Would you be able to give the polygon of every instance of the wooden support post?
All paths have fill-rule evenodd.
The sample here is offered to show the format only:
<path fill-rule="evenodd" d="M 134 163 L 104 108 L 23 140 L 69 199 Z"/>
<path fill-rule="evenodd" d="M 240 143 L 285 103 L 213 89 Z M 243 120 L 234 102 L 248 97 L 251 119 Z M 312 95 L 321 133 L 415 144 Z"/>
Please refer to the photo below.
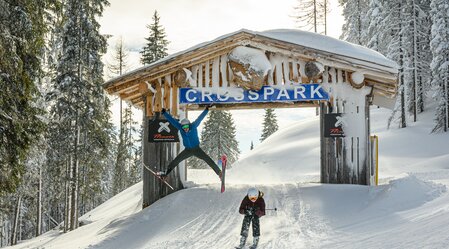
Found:
<path fill-rule="evenodd" d="M 171 109 L 170 105 L 171 85 L 171 80 L 170 76 L 166 76 L 168 77 L 165 77 L 164 86 L 164 94 L 163 99 L 164 105 L 162 106 L 166 109 Z"/>
<path fill-rule="evenodd" d="M 161 82 L 157 81 L 155 81 L 156 88 L 155 99 L 153 111 L 156 112 L 160 112 L 162 109 L 162 91 Z"/>
<path fill-rule="evenodd" d="M 321 104 L 320 102 L 320 159 L 321 163 L 320 172 L 320 179 L 321 183 L 328 183 L 329 181 L 328 174 L 327 153 L 326 139 L 324 136 L 324 116 L 327 112 L 326 102 L 322 102 Z"/>
<path fill-rule="evenodd" d="M 370 174 L 371 170 L 370 165 L 370 157 L 369 140 L 370 134 L 369 119 L 370 115 L 369 110 L 369 104 L 367 100 L 365 109 L 360 110 L 365 120 L 365 132 L 363 136 L 340 138 L 330 138 L 324 137 L 324 115 L 331 112 L 330 109 L 329 103 L 320 103 L 320 121 L 321 171 L 320 179 L 322 183 L 355 184 L 370 185 Z M 349 149 L 351 153 L 348 158 L 346 149 Z M 342 112 L 342 110 L 338 110 L 338 112 Z"/>
<path fill-rule="evenodd" d="M 172 104 L 171 113 L 173 116 L 178 116 L 178 86 L 174 84 L 173 85 L 171 89 L 172 100 Z"/>
<path fill-rule="evenodd" d="M 152 117 L 154 115 L 153 108 L 153 98 L 154 94 L 150 92 L 145 96 L 145 106 L 144 117 Z M 144 121 L 145 123 L 145 118 Z"/>
<path fill-rule="evenodd" d="M 172 91 L 169 86 L 167 80 L 164 87 L 164 94 L 162 94 L 161 82 L 155 82 L 155 87 L 156 93 L 148 92 L 144 97 L 144 106 L 145 108 L 143 118 L 144 129 L 143 140 L 143 163 L 148 167 L 155 170 L 155 171 L 166 170 L 169 163 L 173 158 L 172 143 L 149 143 L 149 121 L 161 117 L 160 112 L 163 103 L 165 108 L 170 106 L 170 94 Z M 142 173 L 143 183 L 143 199 L 142 206 L 144 209 L 159 199 L 173 192 L 165 186 L 162 181 L 159 180 L 142 165 L 143 175 Z M 174 187 L 176 191 L 183 188 L 178 171 L 174 171 L 171 175 L 169 182 Z"/>
<path fill-rule="evenodd" d="M 148 143 L 149 133 L 148 120 L 150 116 L 151 118 L 153 113 L 152 110 L 152 106 L 151 104 L 152 100 L 152 96 L 149 94 L 144 97 L 145 109 L 143 113 L 143 117 L 142 121 L 143 125 L 143 130 L 142 153 L 143 151 L 142 163 L 149 166 L 149 148 L 150 144 Z M 150 197 L 150 186 L 152 182 L 152 176 L 150 172 L 142 164 L 142 169 L 143 191 L 143 196 L 142 207 L 143 209 L 147 207 L 151 204 Z"/>
<path fill-rule="evenodd" d="M 369 96 L 366 96 L 365 101 L 365 125 L 366 129 L 365 134 L 365 158 L 363 168 L 364 166 L 365 176 L 365 185 L 371 185 L 371 168 L 373 167 L 371 163 L 371 159 L 370 138 L 370 105 Z"/>

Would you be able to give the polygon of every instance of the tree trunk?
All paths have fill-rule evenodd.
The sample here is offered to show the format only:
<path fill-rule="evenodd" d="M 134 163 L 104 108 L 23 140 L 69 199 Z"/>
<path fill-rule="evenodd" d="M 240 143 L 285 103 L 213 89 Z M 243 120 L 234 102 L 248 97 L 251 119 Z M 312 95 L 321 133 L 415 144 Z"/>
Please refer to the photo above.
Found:
<path fill-rule="evenodd" d="M 70 216 L 71 222 L 70 230 L 75 230 L 78 226 L 78 195 L 79 185 L 78 172 L 79 166 L 78 149 L 80 137 L 80 130 L 78 122 L 78 120 L 76 120 L 76 125 L 75 123 L 76 131 L 75 141 L 74 152 L 74 159 L 72 171 L 72 179 L 71 200 L 71 209 Z"/>
<path fill-rule="evenodd" d="M 444 123 L 444 132 L 447 132 L 449 127 L 449 81 L 448 77 L 449 77 L 448 75 L 445 80 L 444 87 L 445 112 Z M 448 69 L 449 71 L 449 68 Z"/>
<path fill-rule="evenodd" d="M 417 48 L 417 33 L 418 31 L 416 25 L 416 9 L 415 2 L 414 0 L 412 1 L 413 7 L 413 58 L 413 82 L 412 87 L 413 85 L 413 108 L 414 122 L 418 121 L 417 120 L 418 99 L 418 92 L 417 81 L 418 83 L 417 74 L 417 55 L 418 57 Z"/>
<path fill-rule="evenodd" d="M 40 165 L 39 169 L 38 184 L 37 201 L 37 205 L 36 224 L 36 231 L 35 236 L 39 236 L 41 234 L 42 220 L 42 168 Z"/>
<path fill-rule="evenodd" d="M 0 248 L 3 247 L 3 235 L 4 237 L 3 231 L 4 229 L 3 224 L 3 220 L 0 220 Z"/>
<path fill-rule="evenodd" d="M 327 35 L 327 6 L 328 0 L 324 0 L 324 35 Z M 319 110 L 317 106 L 317 108 L 317 113 Z"/>
<path fill-rule="evenodd" d="M 66 173 L 65 192 L 65 198 L 64 217 L 64 233 L 68 231 L 70 226 L 70 219 L 69 219 L 71 203 L 70 202 L 71 198 L 70 193 L 70 187 L 72 175 L 71 176 L 71 171 L 72 165 L 71 167 L 72 162 L 72 158 L 70 157 L 68 162 L 66 164 Z"/>
<path fill-rule="evenodd" d="M 16 245 L 17 243 L 17 232 L 19 224 L 20 208 L 21 206 L 22 196 L 18 196 L 15 213 L 13 224 L 13 227 L 11 237 L 11 245 Z"/>
<path fill-rule="evenodd" d="M 4 237 L 3 233 L 4 235 L 3 230 L 4 230 L 3 219 L 2 215 L 0 215 L 0 248 L 3 247 L 3 235 Z"/>
<path fill-rule="evenodd" d="M 317 4 L 316 0 L 314 0 L 314 32 L 317 33 Z"/>
<path fill-rule="evenodd" d="M 402 48 L 403 44 L 403 39 L 402 34 L 399 34 L 399 63 L 400 71 L 399 69 L 400 78 L 401 92 L 400 96 L 401 106 L 401 128 L 405 128 L 407 126 L 406 123 L 406 117 L 405 98 L 405 94 L 406 86 L 404 80 L 404 52 Z M 402 7 L 401 3 L 399 3 L 399 8 L 400 12 L 398 13 L 401 13 Z M 400 22 L 399 24 L 399 30 L 403 29 L 402 28 L 402 26 Z"/>

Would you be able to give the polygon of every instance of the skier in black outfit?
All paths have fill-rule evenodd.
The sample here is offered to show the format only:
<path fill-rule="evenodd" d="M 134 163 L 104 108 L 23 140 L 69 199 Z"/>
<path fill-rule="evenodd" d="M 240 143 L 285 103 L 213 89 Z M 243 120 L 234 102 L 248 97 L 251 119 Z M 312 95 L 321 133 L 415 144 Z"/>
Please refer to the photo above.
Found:
<path fill-rule="evenodd" d="M 197 129 L 201 122 L 207 114 L 209 110 L 209 105 L 205 109 L 192 124 L 188 119 L 183 119 L 180 123 L 176 120 L 164 109 L 162 109 L 162 113 L 167 120 L 180 131 L 180 132 L 185 150 L 178 154 L 175 158 L 168 166 L 166 171 L 157 172 L 157 174 L 163 178 L 166 178 L 169 173 L 182 161 L 192 156 L 196 156 L 196 157 L 205 161 L 215 172 L 221 179 L 222 173 L 220 169 L 217 165 L 201 148 Z"/>
<path fill-rule="evenodd" d="M 252 221 L 253 241 L 253 245 L 249 248 L 254 249 L 258 246 L 260 231 L 260 225 L 259 218 L 265 215 L 265 202 L 263 198 L 264 193 L 254 188 L 250 188 L 247 194 L 242 201 L 239 210 L 240 214 L 245 215 L 243 221 L 242 225 L 241 234 L 240 245 L 235 248 L 239 249 L 244 247 L 248 236 L 249 228 Z"/>

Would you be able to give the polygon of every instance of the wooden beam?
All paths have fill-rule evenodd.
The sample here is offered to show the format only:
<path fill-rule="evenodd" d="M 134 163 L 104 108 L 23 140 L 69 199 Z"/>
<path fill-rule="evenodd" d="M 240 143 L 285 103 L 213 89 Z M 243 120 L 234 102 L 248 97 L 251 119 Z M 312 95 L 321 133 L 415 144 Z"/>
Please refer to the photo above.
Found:
<path fill-rule="evenodd" d="M 177 85 L 173 85 L 172 89 L 171 87 L 172 102 L 171 109 L 170 109 L 173 116 L 178 116 L 178 87 Z"/>
<path fill-rule="evenodd" d="M 152 117 L 154 115 L 153 108 L 153 98 L 154 94 L 152 92 L 148 92 L 150 93 L 147 93 L 146 98 L 146 116 L 148 117 Z"/>
<path fill-rule="evenodd" d="M 143 94 L 138 91 L 132 91 L 134 92 L 124 93 L 119 94 L 119 97 L 123 100 L 127 101 L 131 99 L 133 99 L 137 97 L 141 97 Z"/>
<path fill-rule="evenodd" d="M 171 109 L 170 101 L 171 91 L 171 80 L 170 75 L 169 75 L 165 77 L 164 82 L 164 90 L 163 103 L 164 103 L 163 107 L 167 109 Z"/>
<path fill-rule="evenodd" d="M 137 80 L 132 80 L 134 81 L 123 82 L 125 83 L 119 83 L 108 88 L 106 88 L 106 91 L 110 94 L 119 94 L 126 91 L 129 91 L 129 87 L 130 88 L 136 87 L 138 83 Z"/>
<path fill-rule="evenodd" d="M 155 100 L 153 111 L 156 112 L 160 112 L 162 109 L 162 91 L 161 82 L 158 80 L 153 83 L 156 87 Z"/>
<path fill-rule="evenodd" d="M 149 91 L 148 86 L 149 85 L 145 82 L 140 82 L 138 86 L 139 92 L 143 94 L 145 94 Z"/>

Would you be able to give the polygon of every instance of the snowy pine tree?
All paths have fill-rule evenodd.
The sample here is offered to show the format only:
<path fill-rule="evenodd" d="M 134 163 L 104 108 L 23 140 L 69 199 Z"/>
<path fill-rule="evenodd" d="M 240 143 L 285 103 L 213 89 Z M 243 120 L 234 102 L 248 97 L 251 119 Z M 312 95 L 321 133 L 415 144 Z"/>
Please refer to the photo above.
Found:
<path fill-rule="evenodd" d="M 66 220 L 66 225 L 70 224 L 70 229 L 78 228 L 78 217 L 88 210 L 99 204 L 105 197 L 98 194 L 101 189 L 101 179 L 107 166 L 112 130 L 112 125 L 109 121 L 109 102 L 102 88 L 103 64 L 100 56 L 106 52 L 106 39 L 99 32 L 99 25 L 95 18 L 101 14 L 104 6 L 108 4 L 106 0 L 83 1 L 68 0 L 65 5 L 64 14 L 67 18 L 64 21 L 61 34 L 62 46 L 62 54 L 58 61 L 57 74 L 53 82 L 53 89 L 49 97 L 54 103 L 51 109 L 53 123 L 51 128 L 57 131 L 50 142 L 51 150 L 62 152 L 51 155 L 50 159 L 57 159 L 53 161 L 60 169 L 60 176 L 66 175 L 70 185 L 65 186 L 66 190 L 71 190 L 66 193 L 66 217 L 68 216 L 68 209 L 70 206 L 70 221 Z M 67 199 L 68 194 L 71 199 Z"/>
<path fill-rule="evenodd" d="M 415 123 L 417 120 L 417 115 L 424 107 L 424 81 L 430 78 L 429 70 L 428 66 L 430 63 L 429 59 L 431 54 L 428 48 L 429 39 L 428 38 L 430 33 L 428 20 L 429 10 L 429 2 L 427 1 L 408 0 L 404 2 L 402 10 L 403 15 L 402 20 L 404 24 L 401 34 L 403 37 L 402 50 L 404 54 L 404 84 L 406 96 L 405 102 L 407 114 L 411 114 Z"/>
<path fill-rule="evenodd" d="M 145 38 L 147 42 L 143 49 L 140 53 L 141 53 L 141 63 L 145 65 L 149 64 L 167 56 L 167 47 L 169 42 L 166 39 L 165 30 L 160 24 L 160 18 L 156 10 L 153 16 L 153 23 L 147 26 L 150 32 L 149 37 Z"/>
<path fill-rule="evenodd" d="M 363 33 L 365 32 L 366 26 L 365 18 L 368 10 L 368 0 L 339 0 L 339 4 L 343 7 L 343 15 L 345 19 L 345 22 L 342 28 L 342 33 L 340 38 L 349 42 L 361 45 L 366 44 Z"/>
<path fill-rule="evenodd" d="M 227 111 L 215 110 L 211 110 L 205 123 L 201 135 L 201 148 L 216 162 L 223 154 L 227 155 L 228 165 L 233 165 L 231 164 L 238 160 L 240 152 L 236 138 L 236 131 L 233 118 L 231 113 Z M 194 157 L 189 159 L 188 164 L 193 168 L 208 168 L 209 166 L 203 161 Z"/>
<path fill-rule="evenodd" d="M 263 128 L 260 140 L 261 142 L 263 141 L 278 130 L 279 126 L 278 128 L 277 119 L 275 113 L 274 114 L 274 109 L 270 108 L 266 109 L 265 110 L 263 125 Z"/>
<path fill-rule="evenodd" d="M 389 58 L 397 62 L 399 66 L 399 97 L 395 108 L 389 120 L 389 125 L 399 117 L 401 127 L 407 127 L 407 119 L 411 114 L 414 122 L 417 120 L 417 114 L 424 111 L 424 98 L 429 90 L 430 74 L 429 66 L 431 58 L 431 54 L 429 50 L 430 19 L 429 18 L 429 0 L 420 1 L 412 0 L 403 1 L 399 0 L 388 1 L 374 0 L 367 1 L 353 0 L 345 0 L 340 2 L 344 9 L 344 13 L 346 21 L 344 28 L 344 32 L 342 36 L 349 41 L 369 47 L 378 51 L 384 54 Z"/>
<path fill-rule="evenodd" d="M 432 85 L 435 90 L 435 95 L 434 97 L 437 103 L 437 107 L 435 121 L 435 126 L 431 132 L 447 132 L 449 127 L 449 14 L 449 3 L 445 0 L 432 0 L 431 5 L 431 14 L 433 23 L 431 32 L 432 38 L 430 45 L 433 55 L 433 59 L 431 64 L 432 78 Z"/>
<path fill-rule="evenodd" d="M 366 41 L 366 44 L 363 44 L 367 47 L 377 51 L 383 54 L 385 54 L 388 45 L 387 43 L 386 34 L 383 29 L 386 24 L 383 20 L 385 15 L 386 15 L 383 3 L 383 1 L 379 0 L 371 0 L 367 11 L 365 23 L 366 23 L 366 30 L 362 34 Z"/>
<path fill-rule="evenodd" d="M 40 93 L 36 85 L 41 74 L 41 62 L 39 58 L 42 54 L 46 29 L 44 13 L 50 1 L 1 1 L 0 3 L 0 52 L 0 140 L 0 195 L 13 192 L 18 186 L 25 171 L 25 159 L 29 149 L 43 130 L 43 124 L 39 117 L 44 112 L 33 103 Z"/>
<path fill-rule="evenodd" d="M 117 159 L 115 163 L 113 182 L 112 194 L 115 195 L 130 186 L 130 180 L 127 178 L 130 174 L 130 170 L 136 166 L 132 165 L 136 163 L 134 159 L 135 155 L 134 141 L 133 136 L 136 132 L 135 126 L 136 122 L 132 118 L 132 111 L 130 106 L 124 110 L 124 114 L 121 125 L 118 148 L 117 153 Z M 140 162 L 138 165 L 140 166 Z"/>
<path fill-rule="evenodd" d="M 398 92 L 399 92 L 396 105 L 388 121 L 388 127 L 396 119 L 396 115 L 399 114 L 399 126 L 404 129 L 407 125 L 406 116 L 407 113 L 406 100 L 407 85 L 405 81 L 404 67 L 405 63 L 405 50 L 404 45 L 406 42 L 404 36 L 404 23 L 402 20 L 404 13 L 403 9 L 405 4 L 400 0 L 395 0 L 393 1 L 387 1 L 383 3 L 383 7 L 386 11 L 384 12 L 383 21 L 384 25 L 383 26 L 384 32 L 388 32 L 384 38 L 387 45 L 388 43 L 385 53 L 386 57 L 396 62 L 399 66 L 398 81 Z"/>
<path fill-rule="evenodd" d="M 111 194 L 115 195 L 130 186 L 130 183 L 128 178 L 130 169 L 136 167 L 132 165 L 136 162 L 133 161 L 135 148 L 134 147 L 133 135 L 136 131 L 135 127 L 136 123 L 132 117 L 132 107 L 128 104 L 123 110 L 123 102 L 120 98 L 120 122 L 118 142 L 116 154 L 116 158 L 112 180 L 112 190 Z M 119 76 L 127 70 L 127 63 L 128 52 L 127 52 L 122 38 L 120 38 L 116 44 L 112 63 L 107 66 L 113 76 Z"/>

